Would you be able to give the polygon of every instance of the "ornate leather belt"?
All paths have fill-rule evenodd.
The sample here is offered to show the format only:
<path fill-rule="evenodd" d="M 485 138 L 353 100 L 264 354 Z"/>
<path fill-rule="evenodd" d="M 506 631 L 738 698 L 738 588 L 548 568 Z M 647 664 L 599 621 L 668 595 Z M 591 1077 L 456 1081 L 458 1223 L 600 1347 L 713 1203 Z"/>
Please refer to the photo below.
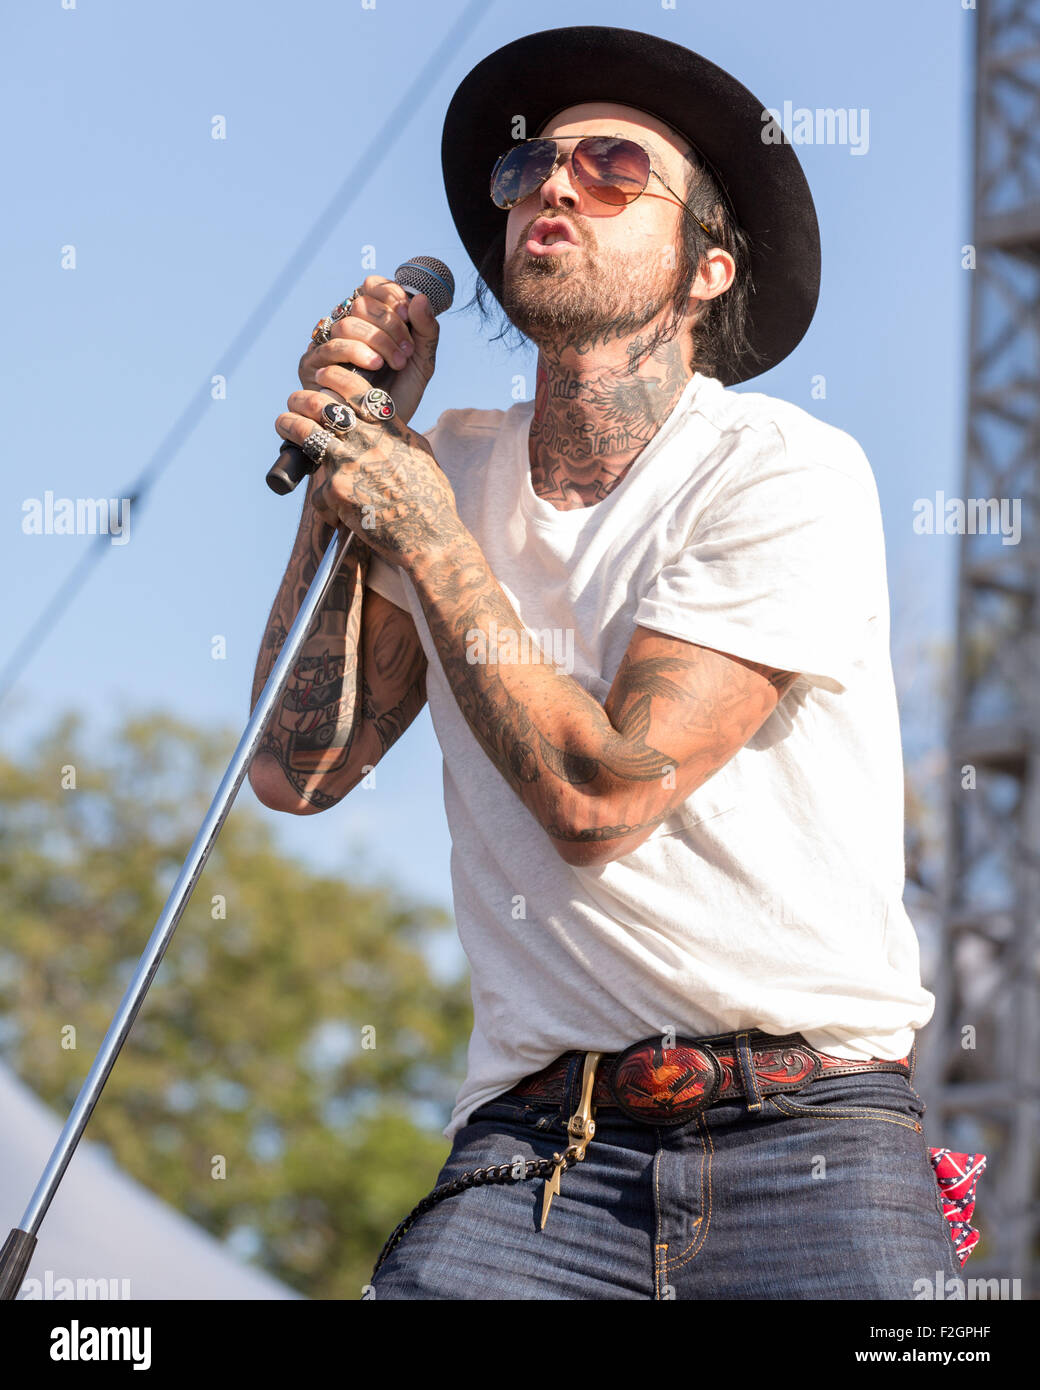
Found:
<path fill-rule="evenodd" d="M 911 1078 L 910 1056 L 897 1060 L 850 1060 L 815 1051 L 797 1034 L 778 1037 L 751 1031 L 704 1038 L 675 1037 L 673 1041 L 657 1036 L 636 1042 L 619 1054 L 604 1054 L 597 1070 L 592 1097 L 593 1106 L 616 1106 L 632 1118 L 654 1125 L 682 1124 L 706 1107 L 736 1098 L 746 1098 L 757 1107 L 763 1095 L 800 1089 L 823 1077 L 849 1075 L 875 1071 L 895 1072 Z M 573 1059 L 586 1055 L 580 1052 L 567 1052 L 540 1071 L 522 1079 L 508 1094 L 562 1104 Z M 753 1078 L 758 1094 L 746 1097 L 744 1071 Z"/>

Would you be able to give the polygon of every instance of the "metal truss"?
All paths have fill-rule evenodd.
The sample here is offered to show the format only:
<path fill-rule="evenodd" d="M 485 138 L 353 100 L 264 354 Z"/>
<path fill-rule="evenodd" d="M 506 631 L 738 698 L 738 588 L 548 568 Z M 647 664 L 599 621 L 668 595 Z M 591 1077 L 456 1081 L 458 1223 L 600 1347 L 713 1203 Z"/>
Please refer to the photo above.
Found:
<path fill-rule="evenodd" d="M 975 62 L 974 249 L 962 500 L 1004 501 L 1006 524 L 1019 506 L 1020 538 L 988 508 L 990 524 L 961 536 L 958 586 L 957 649 L 951 703 L 942 938 L 934 1020 L 921 1034 L 919 1084 L 928 1105 L 926 1132 L 929 1143 L 989 1155 L 974 1221 L 982 1235 L 963 1277 L 1021 1279 L 1022 1298 L 1040 1297 L 1040 1194 L 1036 1153 L 1040 1130 L 1040 509 L 1040 0 L 978 0 Z"/>

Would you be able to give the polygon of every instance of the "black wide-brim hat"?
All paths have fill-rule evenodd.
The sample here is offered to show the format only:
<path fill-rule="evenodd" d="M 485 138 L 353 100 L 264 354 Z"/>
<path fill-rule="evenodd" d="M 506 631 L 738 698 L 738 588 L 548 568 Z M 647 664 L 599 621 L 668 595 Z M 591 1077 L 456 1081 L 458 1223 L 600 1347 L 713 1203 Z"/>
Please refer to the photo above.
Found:
<path fill-rule="evenodd" d="M 757 360 L 747 356 L 719 375 L 726 386 L 747 380 L 780 363 L 804 337 L 817 305 L 820 277 L 819 229 L 811 193 L 797 155 L 760 101 L 729 73 L 689 49 L 649 34 L 603 26 L 577 26 L 534 33 L 509 43 L 482 60 L 459 85 L 447 110 L 442 139 L 442 164 L 448 201 L 460 239 L 497 300 L 501 301 L 503 263 L 483 264 L 507 217 L 489 198 L 490 173 L 497 157 L 514 144 L 515 117 L 524 117 L 526 135 L 536 135 L 554 115 L 575 105 L 596 101 L 622 103 L 656 116 L 679 132 L 699 153 L 729 200 L 734 216 L 750 240 L 751 292 L 746 335 Z"/>

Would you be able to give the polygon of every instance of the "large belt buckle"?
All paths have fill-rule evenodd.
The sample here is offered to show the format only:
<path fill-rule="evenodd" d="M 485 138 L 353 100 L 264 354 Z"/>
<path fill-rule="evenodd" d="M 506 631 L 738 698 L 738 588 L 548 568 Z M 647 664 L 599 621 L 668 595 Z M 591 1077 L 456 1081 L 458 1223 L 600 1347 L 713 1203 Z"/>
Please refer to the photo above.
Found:
<path fill-rule="evenodd" d="M 668 1126 L 682 1124 L 713 1103 L 721 1081 L 721 1069 L 716 1057 L 693 1039 L 677 1037 L 673 1045 L 666 1047 L 661 1036 L 638 1041 L 618 1055 L 609 1078 L 610 1091 L 617 1105 L 632 1118 L 651 1125 Z"/>

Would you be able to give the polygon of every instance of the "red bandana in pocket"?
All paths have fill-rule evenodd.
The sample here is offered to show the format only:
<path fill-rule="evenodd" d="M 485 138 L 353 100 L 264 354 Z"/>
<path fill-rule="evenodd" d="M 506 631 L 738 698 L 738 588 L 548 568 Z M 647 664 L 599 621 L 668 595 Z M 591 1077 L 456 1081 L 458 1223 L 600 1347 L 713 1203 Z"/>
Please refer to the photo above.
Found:
<path fill-rule="evenodd" d="M 944 1214 L 950 1225 L 953 1244 L 962 1267 L 979 1239 L 979 1232 L 969 1224 L 975 1205 L 976 1185 L 987 1164 L 986 1155 L 957 1153 L 945 1148 L 929 1148 L 929 1154 L 941 1194 Z"/>

